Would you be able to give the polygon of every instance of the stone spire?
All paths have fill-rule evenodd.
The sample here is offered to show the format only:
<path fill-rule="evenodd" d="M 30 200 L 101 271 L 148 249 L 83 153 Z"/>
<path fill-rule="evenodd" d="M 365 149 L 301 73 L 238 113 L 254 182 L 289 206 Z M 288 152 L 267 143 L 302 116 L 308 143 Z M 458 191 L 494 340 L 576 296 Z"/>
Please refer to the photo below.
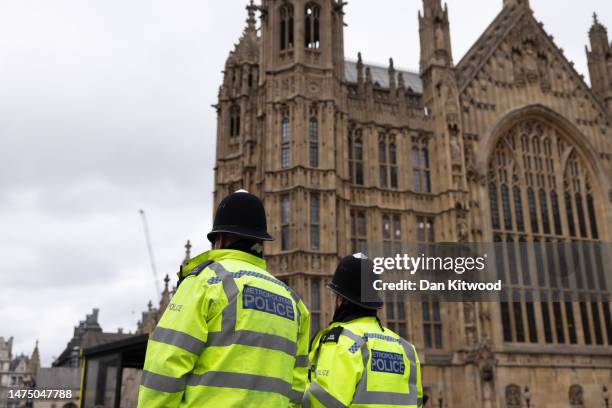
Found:
<path fill-rule="evenodd" d="M 586 51 L 592 90 L 595 94 L 607 107 L 609 112 L 612 112 L 612 49 L 610 44 L 606 27 L 599 21 L 596 12 L 593 15 L 593 23 L 589 31 L 590 49 L 586 46 Z"/>
<path fill-rule="evenodd" d="M 435 16 L 441 14 L 443 10 L 442 11 L 441 1 L 439 0 L 423 0 L 423 9 L 424 17 L 427 18 Z"/>
<path fill-rule="evenodd" d="M 358 93 L 361 94 L 364 92 L 364 65 L 362 60 L 362 56 L 361 52 L 358 52 L 357 69 L 357 79 Z"/>
<path fill-rule="evenodd" d="M 161 295 L 161 298 L 159 306 L 159 315 L 161 318 L 161 316 L 165 310 L 170 301 L 170 297 L 169 284 L 170 279 L 168 274 L 167 273 L 164 279 L 164 289 Z"/>
<path fill-rule="evenodd" d="M 396 75 L 396 71 L 394 67 L 394 63 L 393 58 L 390 58 L 389 61 L 388 73 L 389 77 L 389 87 L 392 97 L 395 97 L 397 88 Z"/>
<path fill-rule="evenodd" d="M 452 49 L 450 35 L 450 27 L 447 4 L 443 9 L 439 0 L 423 0 L 423 6 L 424 12 L 422 16 L 419 11 L 419 32 L 421 48 L 420 68 L 422 74 L 434 67 L 453 67 Z"/>
<path fill-rule="evenodd" d="M 258 8 L 254 4 L 253 0 L 251 0 L 248 6 L 246 7 L 248 16 L 246 22 L 246 26 L 239 41 L 235 46 L 234 51 L 230 53 L 230 56 L 226 62 L 226 66 L 231 64 L 244 62 L 257 63 L 259 56 L 259 49 L 255 14 Z"/>
<path fill-rule="evenodd" d="M 29 363 L 28 371 L 30 372 L 33 377 L 35 377 L 37 372 L 40 367 L 40 358 L 38 345 L 40 341 L 36 340 L 35 347 L 30 358 Z"/>
<path fill-rule="evenodd" d="M 599 40 L 603 40 L 603 42 L 607 44 L 607 30 L 605 26 L 600 23 L 598 16 L 596 12 L 593 13 L 593 22 L 591 27 L 589 31 L 589 35 L 592 43 L 593 41 L 597 42 Z"/>
<path fill-rule="evenodd" d="M 254 5 L 254 0 L 250 0 L 249 4 L 246 8 L 248 13 L 247 24 L 245 31 L 252 32 L 256 32 L 256 21 L 255 12 L 256 12 L 258 8 Z"/>
<path fill-rule="evenodd" d="M 405 90 L 405 80 L 404 76 L 402 72 L 399 72 L 398 77 L 398 85 L 400 90 Z"/>
<path fill-rule="evenodd" d="M 529 0 L 503 0 L 503 3 L 504 7 L 521 6 L 525 6 L 529 7 Z"/>
<path fill-rule="evenodd" d="M 191 258 L 191 252 L 192 245 L 190 244 L 190 240 L 187 240 L 186 244 L 185 245 L 185 255 L 184 259 L 182 263 L 183 266 L 187 265 L 187 264 Z"/>

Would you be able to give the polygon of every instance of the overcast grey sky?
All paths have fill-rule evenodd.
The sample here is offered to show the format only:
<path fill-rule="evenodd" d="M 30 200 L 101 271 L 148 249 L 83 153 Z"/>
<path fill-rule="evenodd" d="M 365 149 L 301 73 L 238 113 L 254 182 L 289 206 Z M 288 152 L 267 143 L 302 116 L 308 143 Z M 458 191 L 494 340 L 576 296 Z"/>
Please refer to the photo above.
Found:
<path fill-rule="evenodd" d="M 101 308 L 100 321 L 105 331 L 133 330 L 149 299 L 156 299 L 138 208 L 147 209 L 159 274 L 174 273 L 183 256 L 185 240 L 192 239 L 194 254 L 209 249 L 204 235 L 210 227 L 216 117 L 210 105 L 215 103 L 225 59 L 243 30 L 246 1 L 181 0 L 172 2 L 159 0 L 0 0 L 0 274 L 0 336 L 15 336 L 15 353 L 30 353 L 38 338 L 44 366 L 63 350 L 77 322 L 95 307 Z M 361 50 L 366 61 L 386 63 L 391 55 L 399 67 L 418 69 L 419 51 L 417 14 L 422 2 L 418 0 L 352 0 L 346 9 L 345 55 L 352 59 Z M 605 0 L 530 0 L 536 15 L 581 73 L 587 74 L 584 46 L 595 9 L 603 23 L 612 27 L 612 2 Z M 503 0 L 448 0 L 455 59 L 456 63 L 500 10 Z"/>

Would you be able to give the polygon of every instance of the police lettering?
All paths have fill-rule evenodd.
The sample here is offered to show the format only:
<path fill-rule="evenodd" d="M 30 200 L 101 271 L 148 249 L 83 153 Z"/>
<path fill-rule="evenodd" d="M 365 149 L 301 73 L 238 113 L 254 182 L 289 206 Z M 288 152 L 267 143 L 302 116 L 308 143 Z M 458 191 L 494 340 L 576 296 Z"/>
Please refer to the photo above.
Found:
<path fill-rule="evenodd" d="M 403 355 L 401 354 L 376 350 L 372 350 L 371 371 L 392 373 L 395 374 L 404 374 L 404 362 Z"/>
<path fill-rule="evenodd" d="M 169 310 L 173 311 L 180 312 L 183 306 L 183 305 L 171 303 L 171 304 L 168 305 Z"/>
<path fill-rule="evenodd" d="M 292 301 L 287 298 L 265 290 L 251 286 L 245 285 L 242 294 L 242 307 L 245 309 L 250 309 L 272 314 L 291 320 L 294 320 L 294 311 Z"/>

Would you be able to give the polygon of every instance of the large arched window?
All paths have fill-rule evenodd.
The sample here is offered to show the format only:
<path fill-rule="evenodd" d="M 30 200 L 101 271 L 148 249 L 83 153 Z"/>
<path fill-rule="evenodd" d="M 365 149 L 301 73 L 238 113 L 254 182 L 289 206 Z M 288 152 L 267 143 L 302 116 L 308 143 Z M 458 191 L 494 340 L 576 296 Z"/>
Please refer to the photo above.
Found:
<path fill-rule="evenodd" d="M 279 32 L 280 34 L 280 50 L 283 51 L 293 49 L 294 45 L 294 11 L 293 6 L 289 4 L 286 4 L 280 7 L 279 13 L 280 21 L 279 20 L 280 28 Z"/>
<path fill-rule="evenodd" d="M 308 49 L 320 49 L 320 12 L 321 10 L 319 6 L 313 3 L 310 3 L 305 6 L 305 47 Z"/>
<path fill-rule="evenodd" d="M 496 266 L 501 278 L 510 285 L 509 298 L 500 305 L 504 341 L 520 343 L 525 342 L 557 344 L 612 345 L 612 330 L 603 329 L 612 326 L 610 304 L 605 299 L 607 284 L 603 272 L 597 215 L 597 199 L 593 189 L 588 165 L 561 130 L 536 118 L 516 124 L 499 139 L 489 162 L 487 190 L 489 195 L 490 216 L 493 238 L 496 243 Z M 572 293 L 590 295 L 589 302 L 576 302 Z M 536 320 L 541 320 L 543 332 L 539 337 L 536 331 Z M 530 301 L 539 297 L 539 302 Z"/>

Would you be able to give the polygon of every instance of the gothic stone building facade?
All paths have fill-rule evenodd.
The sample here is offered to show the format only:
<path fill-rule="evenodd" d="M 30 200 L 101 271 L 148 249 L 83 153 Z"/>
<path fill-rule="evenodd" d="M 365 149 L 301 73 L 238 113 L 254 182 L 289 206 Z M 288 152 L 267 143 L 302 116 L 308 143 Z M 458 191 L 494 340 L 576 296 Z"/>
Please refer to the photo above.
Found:
<path fill-rule="evenodd" d="M 437 0 L 424 0 L 418 23 L 421 44 L 419 73 L 397 70 L 392 61 L 385 67 L 365 64 L 359 55 L 356 62 L 345 59 L 343 36 L 345 5 L 341 0 L 263 0 L 259 6 L 251 3 L 245 31 L 227 61 L 219 93 L 214 202 L 242 187 L 264 198 L 270 230 L 277 240 L 265 245 L 269 269 L 296 289 L 311 307 L 313 331 L 331 320 L 331 295 L 325 287 L 340 257 L 360 250 L 366 242 L 396 243 L 426 241 L 487 242 L 609 242 L 612 238 L 612 50 L 605 27 L 594 18 L 587 53 L 592 86 L 588 85 L 534 15 L 527 0 L 505 0 L 498 15 L 464 57 L 456 64 L 451 49 L 448 12 Z M 601 295 L 598 302 L 563 302 L 563 286 L 545 293 L 539 302 L 483 303 L 403 302 L 401 298 L 387 303 L 381 315 L 388 326 L 415 344 L 424 359 L 424 385 L 435 407 L 525 407 L 526 397 L 537 407 L 598 407 L 603 405 L 603 387 L 612 385 L 612 326 L 605 277 L 578 277 L 585 289 Z M 518 284 L 520 290 L 538 290 L 533 275 L 537 265 L 529 264 Z"/>

